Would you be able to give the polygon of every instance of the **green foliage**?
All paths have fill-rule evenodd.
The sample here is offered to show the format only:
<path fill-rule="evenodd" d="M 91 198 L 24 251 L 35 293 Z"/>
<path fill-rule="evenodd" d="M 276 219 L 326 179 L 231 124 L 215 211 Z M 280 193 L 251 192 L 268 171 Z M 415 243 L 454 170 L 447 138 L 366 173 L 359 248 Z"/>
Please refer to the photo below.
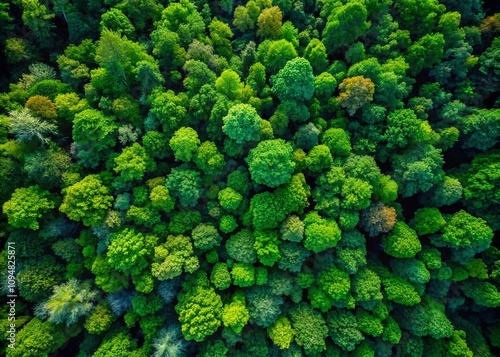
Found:
<path fill-rule="evenodd" d="M 192 243 L 188 237 L 180 235 L 175 236 L 169 235 L 165 243 L 154 247 L 154 260 L 151 266 L 153 276 L 161 280 L 171 279 L 182 274 L 183 270 L 187 272 L 191 273 L 197 270 L 199 266 L 199 262 L 198 257 L 194 256 Z"/>
<path fill-rule="evenodd" d="M 182 206 L 187 207 L 194 207 L 201 195 L 200 178 L 199 172 L 188 169 L 178 168 L 173 168 L 171 172 L 167 177 L 166 182 L 167 187 L 172 194 L 172 196 L 178 198 Z"/>
<path fill-rule="evenodd" d="M 274 324 L 267 328 L 268 335 L 276 346 L 278 346 L 281 350 L 285 350 L 289 348 L 293 340 L 294 336 L 294 331 L 291 326 L 290 320 L 283 316 L 278 318 Z"/>
<path fill-rule="evenodd" d="M 68 327 L 77 322 L 80 317 L 87 316 L 94 307 L 93 302 L 98 294 L 94 291 L 90 290 L 89 284 L 85 283 L 80 283 L 75 279 L 70 279 L 67 283 L 54 287 L 53 293 L 48 300 L 37 305 L 36 310 L 36 315 L 43 317 L 48 317 L 48 321 L 54 323 L 65 323 Z"/>
<path fill-rule="evenodd" d="M 396 222 L 391 232 L 388 236 L 384 238 L 383 245 L 384 243 L 384 249 L 388 254 L 393 256 L 397 258 L 411 258 L 415 256 L 422 248 L 421 244 L 415 231 L 403 222 Z"/>
<path fill-rule="evenodd" d="M 154 163 L 148 156 L 145 149 L 139 143 L 135 143 L 131 146 L 124 148 L 121 154 L 114 159 L 115 164 L 114 171 L 120 174 L 120 178 L 125 181 L 140 180 L 146 172 L 151 170 L 154 166 Z"/>
<path fill-rule="evenodd" d="M 246 159 L 252 179 L 257 183 L 272 187 L 276 187 L 289 181 L 294 169 L 295 165 L 291 160 L 292 156 L 292 148 L 290 144 L 281 139 L 266 140 L 259 143 L 256 148 L 252 149 Z"/>
<path fill-rule="evenodd" d="M 437 233 L 440 229 L 446 225 L 446 222 L 437 208 L 423 208 L 416 211 L 414 216 L 415 222 L 414 227 L 419 235 L 423 235 Z"/>
<path fill-rule="evenodd" d="M 324 356 L 491 356 L 499 345 L 494 309 L 499 306 L 500 252 L 495 246 L 494 233 L 500 229 L 499 131 L 500 47 L 500 16 L 493 5 L 477 0 L 321 0 L 180 1 L 132 0 L 78 1 L 0 0 L 1 64 L 5 74 L 0 81 L 0 200 L 4 214 L 0 235 L 7 244 L 0 258 L 0 267 L 9 272 L 3 291 L 8 292 L 13 267 L 16 286 L 16 348 L 0 347 L 0 355 L 21 356 L 77 355 L 82 356 Z M 9 320 L 4 319 L 4 337 L 8 337 Z"/>
<path fill-rule="evenodd" d="M 333 221 L 324 219 L 316 215 L 311 214 L 306 217 L 305 226 L 305 239 L 304 246 L 315 253 L 318 253 L 327 249 L 335 247 L 341 236 L 341 232 L 337 224 Z"/>
<path fill-rule="evenodd" d="M 42 217 L 43 214 L 55 207 L 54 203 L 50 198 L 49 191 L 41 190 L 39 186 L 31 186 L 27 188 L 17 188 L 12 195 L 11 199 L 3 204 L 3 212 L 8 218 L 9 224 L 18 228 L 28 228 L 34 230 L 39 230 L 39 224 L 38 219 Z"/>
<path fill-rule="evenodd" d="M 260 128 L 262 119 L 260 117 L 254 107 L 253 107 L 248 104 L 236 104 L 230 108 L 227 114 L 223 119 L 223 123 L 222 130 L 229 138 L 234 139 L 236 143 L 241 144 L 247 141 L 258 141 L 260 137 Z"/>
<path fill-rule="evenodd" d="M 231 328 L 234 332 L 238 334 L 242 331 L 243 327 L 247 324 L 250 317 L 248 310 L 245 303 L 245 296 L 241 293 L 237 293 L 233 295 L 233 296 L 230 304 L 225 305 L 222 314 L 222 321 L 224 326 Z"/>
<path fill-rule="evenodd" d="M 281 101 L 285 101 L 288 100 L 300 102 L 307 101 L 312 98 L 314 91 L 314 79 L 311 65 L 310 65 L 309 61 L 303 58 L 296 58 L 287 62 L 283 69 L 281 69 L 273 79 L 273 83 L 272 90 Z"/>
<path fill-rule="evenodd" d="M 107 210 L 112 204 L 113 198 L 109 194 L 109 189 L 103 185 L 101 180 L 97 177 L 93 175 L 88 175 L 80 181 L 71 186 L 66 189 L 64 198 L 59 210 L 67 215 L 71 219 L 77 221 L 82 220 L 84 224 L 88 226 L 97 225 L 102 221 Z"/>
<path fill-rule="evenodd" d="M 203 251 L 207 251 L 219 245 L 222 239 L 217 230 L 213 225 L 201 223 L 192 230 L 192 236 L 194 247 Z"/>
<path fill-rule="evenodd" d="M 306 304 L 302 304 L 290 311 L 290 316 L 292 324 L 292 327 L 295 331 L 295 341 L 299 346 L 303 347 L 307 355 L 317 354 L 327 349 L 326 346 L 325 340 L 328 335 L 328 329 L 324 320 L 320 313 L 319 313 Z"/>
<path fill-rule="evenodd" d="M 197 132 L 193 129 L 189 127 L 182 127 L 176 131 L 171 139 L 170 138 L 169 144 L 174 153 L 175 159 L 178 161 L 190 161 L 196 153 L 200 144 Z"/>
<path fill-rule="evenodd" d="M 443 234 L 434 238 L 433 243 L 438 247 L 443 246 L 450 247 L 453 251 L 453 259 L 461 264 L 465 264 L 472 259 L 474 255 L 487 249 L 491 243 L 493 236 L 492 230 L 488 227 L 483 219 L 474 217 L 462 209 L 460 211 L 452 215 L 451 218 L 442 229 Z"/>
<path fill-rule="evenodd" d="M 146 257 L 152 253 L 152 247 L 151 245 L 155 243 L 154 239 L 145 236 L 141 233 L 129 228 L 125 228 L 125 229 L 112 235 L 110 239 L 110 244 L 108 248 L 107 259 L 109 264 L 117 270 L 130 275 L 138 275 L 148 264 Z"/>
<path fill-rule="evenodd" d="M 194 340 L 198 342 L 203 341 L 206 337 L 211 335 L 217 330 L 221 323 L 223 308 L 222 302 L 220 297 L 211 286 L 205 273 L 200 273 L 192 277 L 193 279 L 183 284 L 183 289 L 178 296 L 178 302 L 174 309 L 179 315 L 179 319 L 184 337 L 187 341 Z"/>
<path fill-rule="evenodd" d="M 279 246 L 280 242 L 276 231 L 255 231 L 254 235 L 255 237 L 254 249 L 255 249 L 258 258 L 261 263 L 266 266 L 272 266 L 280 259 Z"/>
<path fill-rule="evenodd" d="M 368 13 L 364 5 L 359 2 L 350 2 L 338 8 L 330 14 L 324 30 L 323 31 L 323 41 L 331 53 L 340 47 L 349 45 L 359 37 L 370 27 L 370 23 L 366 21 Z"/>

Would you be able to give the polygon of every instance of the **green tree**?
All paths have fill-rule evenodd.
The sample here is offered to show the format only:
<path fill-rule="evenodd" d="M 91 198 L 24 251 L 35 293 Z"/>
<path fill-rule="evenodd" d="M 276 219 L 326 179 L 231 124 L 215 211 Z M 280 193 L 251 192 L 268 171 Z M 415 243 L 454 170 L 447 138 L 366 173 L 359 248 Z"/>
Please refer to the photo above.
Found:
<path fill-rule="evenodd" d="M 182 127 L 176 131 L 172 137 L 169 142 L 170 148 L 173 150 L 176 161 L 182 161 L 186 162 L 191 160 L 195 155 L 201 142 L 200 141 L 197 132 L 193 129 L 189 127 Z"/>
<path fill-rule="evenodd" d="M 230 108 L 226 116 L 223 117 L 223 121 L 224 125 L 222 127 L 223 132 L 230 138 L 234 140 L 237 144 L 241 144 L 247 141 L 258 141 L 260 138 L 260 128 L 262 120 L 255 108 L 248 104 L 236 104 Z"/>
<path fill-rule="evenodd" d="M 179 319 L 184 337 L 187 341 L 193 340 L 200 342 L 215 332 L 221 324 L 223 306 L 221 298 L 210 285 L 209 281 L 205 273 L 200 272 L 190 280 L 183 284 L 183 288 L 181 292 L 178 296 L 178 302 L 174 308 L 179 315 Z"/>
<path fill-rule="evenodd" d="M 257 183 L 272 187 L 276 187 L 289 181 L 293 172 L 295 165 L 291 160 L 293 150 L 290 144 L 281 139 L 266 140 L 259 143 L 256 148 L 252 149 L 246 159 L 252 179 Z"/>
<path fill-rule="evenodd" d="M 278 346 L 282 350 L 287 350 L 290 346 L 293 341 L 294 337 L 294 330 L 293 330 L 289 319 L 284 316 L 281 316 L 269 327 L 267 329 L 268 334 L 272 341 L 273 341 L 274 345 Z"/>
<path fill-rule="evenodd" d="M 39 186 L 32 186 L 25 188 L 17 188 L 12 195 L 10 199 L 3 204 L 3 213 L 7 216 L 9 224 L 17 228 L 28 228 L 34 230 L 39 230 L 39 224 L 38 219 L 42 218 L 42 215 L 55 207 L 54 203 L 50 197 L 50 192 L 43 190 L 41 190 Z"/>
<path fill-rule="evenodd" d="M 183 270 L 187 272 L 192 273 L 199 268 L 199 260 L 194 254 L 192 242 L 188 237 L 182 235 L 172 236 L 174 235 L 169 235 L 164 243 L 155 247 L 154 250 L 154 260 L 152 264 L 152 272 L 153 276 L 160 280 L 172 279 L 182 274 Z"/>
<path fill-rule="evenodd" d="M 63 201 L 59 209 L 63 213 L 64 213 L 71 219 L 77 221 L 82 220 L 86 226 L 94 226 L 101 223 L 107 211 L 112 206 L 113 198 L 109 193 L 109 189 L 103 185 L 101 180 L 96 175 L 89 175 L 65 189 Z"/>
<path fill-rule="evenodd" d="M 234 332 L 238 334 L 242 331 L 243 327 L 247 324 L 250 317 L 249 314 L 247 307 L 246 309 L 245 296 L 241 293 L 236 292 L 233 296 L 230 303 L 224 306 L 222 314 L 222 321 L 224 326 L 231 328 Z"/>
<path fill-rule="evenodd" d="M 204 251 L 207 251 L 219 245 L 222 239 L 217 230 L 213 225 L 209 224 L 201 223 L 195 227 L 192 231 L 192 235 L 193 243 L 195 248 L 200 249 Z"/>
<path fill-rule="evenodd" d="M 88 283 L 80 283 L 77 279 L 72 279 L 64 284 L 54 287 L 53 293 L 48 300 L 37 305 L 35 313 L 39 316 L 48 317 L 48 321 L 54 323 L 65 323 L 68 327 L 77 322 L 80 317 L 88 315 L 94 307 L 93 301 L 97 298 L 97 293 L 91 290 Z"/>
<path fill-rule="evenodd" d="M 323 42 L 330 52 L 332 52 L 342 46 L 348 46 L 364 34 L 366 30 L 370 27 L 370 23 L 367 20 L 368 13 L 363 3 L 357 2 L 350 2 L 336 9 L 329 17 L 323 32 Z"/>
<path fill-rule="evenodd" d="M 192 170 L 181 168 L 173 168 L 171 172 L 167 177 L 166 181 L 166 185 L 173 197 L 178 198 L 182 206 L 187 207 L 194 207 L 196 204 L 202 193 L 200 185 L 200 176 L 199 172 Z"/>
<path fill-rule="evenodd" d="M 328 335 L 328 329 L 325 321 L 319 312 L 316 311 L 307 304 L 301 304 L 290 311 L 290 318 L 292 323 L 292 327 L 295 331 L 295 341 L 299 346 L 303 347 L 307 355 L 312 355 L 320 353 L 326 350 L 326 345 L 325 340 Z"/>
<path fill-rule="evenodd" d="M 383 239 L 384 250 L 389 254 L 397 258 L 411 258 L 415 256 L 422 248 L 421 244 L 415 231 L 409 227 L 406 223 L 402 222 L 396 222 L 390 234 Z"/>
<path fill-rule="evenodd" d="M 230 69 L 227 69 L 222 72 L 219 78 L 215 82 L 215 87 L 218 92 L 226 96 L 231 100 L 235 100 L 243 89 L 243 85 L 239 76 L 236 72 Z"/>
<path fill-rule="evenodd" d="M 9 113 L 10 121 L 9 132 L 13 134 L 18 142 L 30 142 L 34 139 L 38 140 L 42 144 L 47 144 L 50 140 L 48 135 L 57 134 L 57 126 L 49 122 L 41 120 L 34 116 L 30 110 L 25 108 L 21 110 L 15 110 Z"/>
<path fill-rule="evenodd" d="M 120 178 L 125 181 L 141 180 L 145 173 L 154 167 L 154 163 L 148 155 L 144 147 L 137 143 L 134 144 L 123 149 L 122 153 L 114 159 L 116 166 L 112 169 L 116 172 L 120 174 Z"/>
<path fill-rule="evenodd" d="M 467 264 L 473 258 L 475 254 L 479 253 L 485 250 L 490 246 L 493 236 L 493 232 L 483 219 L 474 217 L 462 209 L 451 216 L 447 223 L 442 229 L 442 235 L 438 236 L 433 236 L 432 243 L 438 247 L 444 246 L 451 248 L 453 252 L 452 256 L 455 261 L 461 264 Z"/>
<path fill-rule="evenodd" d="M 117 270 L 129 275 L 138 275 L 142 270 L 148 266 L 148 262 L 146 257 L 152 253 L 152 238 L 143 235 L 142 233 L 130 228 L 125 228 L 122 231 L 112 234 L 110 238 L 110 245 L 108 246 L 107 259 L 109 264 Z"/>
<path fill-rule="evenodd" d="M 413 43 L 408 49 L 408 53 L 406 58 L 410 67 L 410 74 L 417 75 L 422 70 L 426 68 L 431 68 L 436 64 L 440 63 L 443 56 L 445 42 L 442 33 L 437 33 L 435 34 L 428 34 Z"/>
<path fill-rule="evenodd" d="M 87 109 L 77 114 L 76 113 L 73 123 L 73 140 L 79 144 L 92 146 L 92 148 L 98 151 L 107 149 L 115 145 L 116 141 L 115 133 L 117 128 L 113 118 L 105 115 L 100 111 L 93 109 Z"/>
<path fill-rule="evenodd" d="M 272 90 L 281 101 L 285 101 L 288 100 L 301 102 L 308 101 L 312 98 L 314 91 L 314 78 L 311 65 L 308 60 L 300 57 L 291 60 L 286 63 L 283 69 L 281 69 L 273 79 L 273 83 Z"/>

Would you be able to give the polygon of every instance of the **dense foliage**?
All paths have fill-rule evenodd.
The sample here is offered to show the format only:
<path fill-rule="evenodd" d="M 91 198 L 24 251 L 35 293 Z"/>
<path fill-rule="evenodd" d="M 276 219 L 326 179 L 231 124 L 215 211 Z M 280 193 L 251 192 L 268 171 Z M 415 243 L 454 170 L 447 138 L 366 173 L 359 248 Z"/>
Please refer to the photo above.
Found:
<path fill-rule="evenodd" d="M 495 1 L 465 0 L 218 0 L 90 0 L 0 0 L 0 144 L 1 268 L 7 272 L 7 241 L 16 244 L 16 349 L 8 348 L 6 337 L 1 340 L 0 355 L 13 356 L 185 356 L 213 357 L 320 356 L 484 357 L 500 355 L 500 254 L 499 247 L 500 217 L 500 9 Z M 2 332 L 7 337 L 10 321 L 2 319 Z M 7 296 L 5 273 L 1 293 Z"/>

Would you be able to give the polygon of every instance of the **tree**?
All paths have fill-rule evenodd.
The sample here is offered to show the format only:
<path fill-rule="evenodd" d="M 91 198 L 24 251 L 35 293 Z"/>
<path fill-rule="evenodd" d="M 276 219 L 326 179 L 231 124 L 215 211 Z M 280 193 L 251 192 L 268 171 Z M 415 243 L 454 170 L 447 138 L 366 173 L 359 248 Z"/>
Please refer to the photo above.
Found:
<path fill-rule="evenodd" d="M 275 74 L 286 65 L 287 62 L 297 57 L 297 52 L 294 47 L 292 43 L 284 39 L 273 41 L 267 40 L 260 44 L 258 48 L 257 55 L 259 60 L 265 67 L 267 72 Z"/>
<path fill-rule="evenodd" d="M 430 68 L 441 61 L 443 55 L 445 42 L 442 34 L 440 32 L 435 34 L 427 34 L 415 42 L 408 48 L 407 61 L 410 66 L 410 74 L 417 75 L 422 70 L 426 68 Z"/>
<path fill-rule="evenodd" d="M 434 185 L 442 181 L 444 177 L 444 173 L 442 166 L 444 162 L 440 149 L 437 149 L 430 145 L 417 146 L 409 150 L 404 155 L 395 155 L 393 159 L 394 171 L 394 180 L 397 182 L 399 190 L 405 198 L 415 195 L 418 191 L 427 192 Z"/>
<path fill-rule="evenodd" d="M 49 299 L 36 307 L 36 315 L 44 317 L 48 317 L 48 321 L 54 323 L 65 323 L 67 327 L 77 322 L 80 317 L 87 316 L 94 307 L 93 302 L 97 296 L 97 292 L 90 290 L 89 284 L 85 283 L 80 283 L 75 279 L 71 279 L 67 283 L 54 287 L 53 292 Z"/>
<path fill-rule="evenodd" d="M 230 287 L 231 283 L 231 276 L 228 269 L 227 264 L 219 262 L 214 265 L 211 273 L 210 280 L 215 287 L 220 290 L 224 290 Z"/>
<path fill-rule="evenodd" d="M 255 249 L 258 258 L 261 263 L 266 266 L 272 266 L 278 261 L 280 257 L 279 248 L 280 243 L 278 239 L 278 235 L 276 231 L 255 231 L 254 235 L 255 237 L 254 249 Z"/>
<path fill-rule="evenodd" d="M 151 201 L 153 207 L 157 209 L 169 213 L 174 207 L 174 201 L 171 197 L 167 188 L 163 185 L 159 185 L 154 187 L 151 191 L 149 197 Z"/>
<path fill-rule="evenodd" d="M 182 274 L 183 270 L 187 272 L 192 273 L 199 268 L 199 260 L 194 254 L 192 242 L 188 237 L 181 235 L 174 236 L 169 234 L 165 243 L 154 247 L 154 260 L 152 264 L 151 269 L 153 276 L 160 280 L 172 279 Z"/>
<path fill-rule="evenodd" d="M 165 356 L 174 357 L 179 357 L 183 356 L 186 351 L 186 343 L 182 339 L 180 331 L 177 326 L 171 325 L 170 327 L 164 328 L 158 332 L 157 336 L 153 342 L 154 353 L 153 356 L 156 357 L 161 357 Z"/>
<path fill-rule="evenodd" d="M 362 108 L 367 103 L 373 100 L 373 96 L 375 92 L 375 87 L 370 78 L 365 78 L 362 76 L 358 76 L 344 79 L 339 86 L 340 94 L 337 98 L 340 104 L 347 109 L 350 116 L 354 115 L 358 109 Z"/>
<path fill-rule="evenodd" d="M 31 180 L 43 187 L 49 188 L 53 188 L 60 184 L 64 173 L 69 169 L 71 162 L 69 155 L 64 151 L 54 147 L 44 151 L 37 151 L 32 154 L 30 154 L 25 157 L 24 170 L 30 179 Z"/>
<path fill-rule="evenodd" d="M 496 188 L 500 186 L 500 178 L 498 168 L 499 164 L 498 159 L 500 155 L 494 151 L 489 154 L 484 154 L 478 155 L 472 160 L 472 164 L 464 175 L 460 179 L 464 187 L 463 192 L 468 211 L 481 217 L 487 220 L 490 227 L 496 230 L 500 227 L 500 223 L 497 219 L 498 215 L 498 203 L 500 203 L 499 192 Z"/>
<path fill-rule="evenodd" d="M 11 357 L 21 357 L 31 354 L 35 354 L 40 356 L 52 353 L 59 349 L 71 336 L 64 332 L 64 327 L 62 326 L 56 325 L 48 321 L 44 322 L 35 316 L 19 331 L 16 337 L 16 348 L 6 348 L 6 356 Z"/>
<path fill-rule="evenodd" d="M 83 145 L 87 145 L 92 146 L 93 149 L 99 151 L 107 149 L 115 145 L 116 141 L 115 133 L 118 128 L 112 117 L 106 116 L 100 111 L 93 109 L 87 109 L 77 114 L 76 113 L 73 123 L 73 140 Z"/>
<path fill-rule="evenodd" d="M 273 295 L 266 286 L 255 286 L 250 289 L 246 295 L 247 301 L 247 305 L 250 315 L 250 322 L 262 327 L 270 327 L 276 320 L 281 312 L 281 306 L 284 302 L 282 296 Z"/>
<path fill-rule="evenodd" d="M 42 4 L 37 0 L 24 0 L 19 4 L 22 8 L 22 18 L 23 22 L 30 31 L 37 35 L 37 42 L 39 42 L 42 47 L 51 47 L 51 40 L 53 35 L 51 30 L 54 26 L 51 20 L 53 19 L 55 15 L 49 12 L 46 6 Z"/>
<path fill-rule="evenodd" d="M 307 46 L 304 53 L 304 58 L 309 61 L 316 75 L 321 75 L 326 72 L 320 73 L 327 67 L 328 63 L 325 45 L 320 40 L 315 38 L 310 41 Z"/>
<path fill-rule="evenodd" d="M 232 235 L 226 242 L 225 247 L 228 254 L 231 258 L 243 263 L 252 264 L 257 261 L 257 255 L 255 249 L 254 250 L 255 238 L 253 232 L 248 229 L 244 229 Z"/>
<path fill-rule="evenodd" d="M 346 297 L 346 296 L 350 290 L 351 284 L 349 274 L 338 268 L 335 267 L 323 272 L 319 275 L 318 284 L 321 289 L 325 292 L 327 296 L 335 301 L 338 301 Z"/>
<path fill-rule="evenodd" d="M 282 23 L 282 12 L 278 6 L 275 6 L 263 9 L 258 18 L 257 25 L 257 34 L 264 38 L 276 38 L 280 35 L 281 31 Z"/>
<path fill-rule="evenodd" d="M 446 224 L 445 220 L 437 208 L 421 208 L 416 211 L 414 219 L 415 221 L 414 227 L 419 235 L 434 234 L 441 230 Z"/>
<path fill-rule="evenodd" d="M 219 245 L 222 239 L 217 230 L 213 225 L 209 224 L 202 223 L 195 227 L 192 231 L 192 236 L 194 247 L 203 251 L 207 251 Z"/>
<path fill-rule="evenodd" d="M 54 102 L 53 102 L 48 98 L 44 96 L 36 95 L 29 98 L 26 103 L 26 107 L 30 110 L 35 114 L 45 119 L 53 119 L 57 117 L 57 114 Z"/>
<path fill-rule="evenodd" d="M 304 247 L 316 253 L 318 253 L 327 249 L 335 247 L 341 238 L 341 232 L 335 221 L 322 218 L 315 212 L 309 214 L 304 222 L 305 224 L 305 238 Z"/>
<path fill-rule="evenodd" d="M 323 38 L 323 42 L 330 52 L 332 52 L 342 46 L 348 46 L 365 33 L 366 30 L 370 27 L 370 23 L 366 21 L 368 14 L 367 10 L 363 4 L 358 2 L 350 2 L 340 7 L 328 17 L 328 20 L 322 34 Z"/>
<path fill-rule="evenodd" d="M 289 181 L 295 165 L 291 160 L 293 150 L 290 144 L 281 139 L 276 139 L 272 140 L 266 140 L 259 143 L 256 148 L 252 149 L 246 159 L 252 179 L 257 183 L 272 187 L 276 187 Z"/>
<path fill-rule="evenodd" d="M 326 345 L 325 340 L 328 335 L 328 330 L 326 323 L 321 314 L 313 309 L 308 305 L 303 303 L 290 311 L 290 316 L 292 324 L 292 327 L 295 331 L 295 341 L 299 346 L 303 347 L 307 355 L 312 355 L 320 353 L 326 350 Z"/>
<path fill-rule="evenodd" d="M 179 168 L 173 168 L 171 172 L 167 177 L 166 181 L 166 185 L 173 197 L 179 198 L 181 205 L 185 207 L 194 207 L 201 195 L 200 178 L 199 172 L 187 169 Z"/>
<path fill-rule="evenodd" d="M 181 292 L 178 296 L 178 302 L 175 307 L 175 311 L 179 314 L 179 320 L 181 323 L 181 329 L 185 339 L 188 341 L 193 340 L 199 342 L 203 341 L 206 337 L 212 335 L 217 330 L 221 323 L 223 305 L 220 297 L 210 285 L 209 281 L 205 273 L 200 272 L 190 280 L 183 284 L 183 288 Z"/>
<path fill-rule="evenodd" d="M 312 98 L 314 91 L 314 78 L 311 65 L 308 60 L 300 57 L 288 61 L 285 65 L 277 74 L 273 79 L 273 83 L 272 90 L 281 101 L 285 101 L 288 100 L 300 102 L 308 101 Z"/>
<path fill-rule="evenodd" d="M 402 0 L 397 3 L 396 7 L 400 10 L 399 19 L 399 23 L 402 28 L 411 32 L 415 36 L 420 37 L 433 30 L 441 14 L 445 12 L 446 8 L 436 0 L 427 0 L 421 3 L 415 0 Z"/>
<path fill-rule="evenodd" d="M 112 234 L 110 238 L 110 245 L 108 246 L 107 259 L 108 263 L 117 270 L 129 275 L 138 275 L 142 270 L 148 266 L 147 256 L 151 254 L 153 249 L 151 240 L 156 240 L 143 235 L 142 233 L 130 228 L 125 228 L 119 232 Z"/>
<path fill-rule="evenodd" d="M 242 331 L 243 327 L 247 324 L 250 316 L 247 308 L 245 302 L 245 297 L 242 292 L 237 293 L 232 296 L 231 303 L 224 306 L 222 317 L 222 321 L 225 327 L 231 328 L 234 332 L 238 334 Z"/>
<path fill-rule="evenodd" d="M 463 120 L 460 126 L 463 128 L 463 132 L 466 136 L 463 146 L 465 148 L 475 148 L 481 151 L 485 151 L 491 148 L 500 141 L 500 130 L 498 129 L 500 121 L 500 110 L 496 109 L 481 109 L 475 111 L 470 115 L 466 116 Z"/>
<path fill-rule="evenodd" d="M 193 129 L 189 127 L 182 127 L 176 131 L 171 139 L 170 138 L 169 144 L 174 153 L 175 159 L 178 161 L 182 161 L 186 162 L 191 160 L 195 155 L 201 142 L 200 141 L 197 132 Z"/>
<path fill-rule="evenodd" d="M 461 209 L 458 213 L 453 214 L 442 229 L 442 235 L 436 236 L 432 239 L 432 243 L 438 247 L 446 246 L 452 249 L 452 257 L 455 262 L 462 264 L 467 264 L 473 258 L 475 254 L 479 253 L 485 250 L 490 246 L 493 236 L 493 232 L 483 219 L 475 217 Z"/>
<path fill-rule="evenodd" d="M 396 210 L 392 207 L 387 206 L 380 202 L 372 202 L 369 207 L 370 208 L 364 210 L 361 215 L 361 221 L 363 226 L 370 236 L 373 237 L 378 235 L 381 233 L 386 233 L 390 232 L 397 220 Z"/>
<path fill-rule="evenodd" d="M 409 227 L 406 223 L 402 222 L 396 222 L 391 232 L 388 236 L 384 238 L 383 243 L 384 249 L 388 254 L 393 256 L 397 258 L 411 258 L 415 256 L 422 248 L 421 244 L 415 231 Z"/>
<path fill-rule="evenodd" d="M 140 180 L 146 172 L 151 170 L 154 166 L 154 162 L 147 154 L 145 149 L 139 143 L 134 143 L 134 144 L 123 149 L 122 153 L 114 159 L 116 165 L 113 170 L 120 174 L 120 178 L 124 181 Z"/>
<path fill-rule="evenodd" d="M 243 197 L 236 191 L 230 187 L 226 187 L 226 188 L 220 191 L 219 190 L 218 196 L 219 202 L 221 206 L 229 211 L 233 211 L 237 209 Z"/>
<path fill-rule="evenodd" d="M 356 318 L 353 313 L 347 310 L 331 310 L 327 316 L 327 325 L 329 330 L 329 334 L 333 341 L 345 351 L 353 351 L 357 344 L 364 340 L 364 336 L 359 329 Z"/>
<path fill-rule="evenodd" d="M 106 213 L 107 209 L 111 207 L 114 198 L 109 193 L 109 189 L 103 185 L 101 180 L 96 175 L 88 175 L 83 179 L 68 187 L 65 192 L 64 198 L 59 210 L 67 215 L 71 219 L 77 221 L 82 220 L 86 226 L 91 226 L 98 225 L 103 219 Z"/>
<path fill-rule="evenodd" d="M 235 100 L 243 89 L 243 85 L 238 74 L 234 70 L 228 69 L 223 71 L 219 78 L 215 82 L 215 87 L 218 92 L 226 96 L 231 100 Z"/>
<path fill-rule="evenodd" d="M 38 140 L 42 144 L 47 144 L 50 140 L 48 136 L 52 134 L 57 134 L 57 126 L 49 122 L 41 120 L 32 115 L 30 109 L 25 108 L 20 111 L 16 110 L 9 113 L 10 121 L 9 131 L 15 136 L 18 142 L 29 142 L 34 139 Z"/>
<path fill-rule="evenodd" d="M 239 31 L 244 32 L 255 27 L 255 23 L 254 22 L 250 16 L 247 7 L 240 5 L 238 6 L 237 6 L 234 12 L 233 19 L 233 24 Z"/>
<path fill-rule="evenodd" d="M 222 118 L 224 124 L 222 127 L 223 132 L 230 138 L 234 140 L 237 144 L 241 144 L 247 141 L 258 141 L 260 138 L 260 128 L 262 120 L 255 108 L 248 104 L 236 104 L 230 108 L 226 116 Z"/>
<path fill-rule="evenodd" d="M 39 186 L 31 186 L 27 188 L 17 188 L 14 192 L 9 200 L 3 204 L 3 213 L 7 216 L 9 224 L 17 228 L 28 228 L 34 230 L 39 230 L 39 224 L 38 219 L 42 217 L 42 215 L 55 207 L 54 203 L 50 197 L 50 192 L 43 190 L 41 190 Z"/>
<path fill-rule="evenodd" d="M 276 346 L 278 346 L 281 350 L 285 350 L 289 348 L 293 340 L 294 336 L 294 331 L 291 326 L 290 320 L 286 317 L 282 316 L 275 321 L 271 326 L 267 328 L 268 335 Z"/>
<path fill-rule="evenodd" d="M 115 8 L 111 8 L 101 16 L 100 26 L 101 30 L 105 29 L 105 28 L 116 33 L 120 35 L 124 35 L 128 38 L 131 39 L 135 37 L 135 29 L 134 27 L 126 15 L 119 9 Z"/>

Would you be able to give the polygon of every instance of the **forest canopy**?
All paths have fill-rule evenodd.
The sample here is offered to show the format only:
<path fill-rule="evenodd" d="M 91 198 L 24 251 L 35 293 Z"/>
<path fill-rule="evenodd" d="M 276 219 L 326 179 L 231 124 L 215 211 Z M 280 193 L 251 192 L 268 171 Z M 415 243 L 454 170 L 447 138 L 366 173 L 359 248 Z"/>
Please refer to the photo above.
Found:
<path fill-rule="evenodd" d="M 47 356 L 109 357 L 184 356 L 211 357 L 323 356 L 392 357 L 486 357 L 500 355 L 500 38 L 500 6 L 493 0 L 251 0 L 247 1 L 165 0 L 0 0 L 0 178 L 2 296 L 16 295 L 14 311 L 4 302 L 1 325 L 0 354 L 8 357 Z"/>

